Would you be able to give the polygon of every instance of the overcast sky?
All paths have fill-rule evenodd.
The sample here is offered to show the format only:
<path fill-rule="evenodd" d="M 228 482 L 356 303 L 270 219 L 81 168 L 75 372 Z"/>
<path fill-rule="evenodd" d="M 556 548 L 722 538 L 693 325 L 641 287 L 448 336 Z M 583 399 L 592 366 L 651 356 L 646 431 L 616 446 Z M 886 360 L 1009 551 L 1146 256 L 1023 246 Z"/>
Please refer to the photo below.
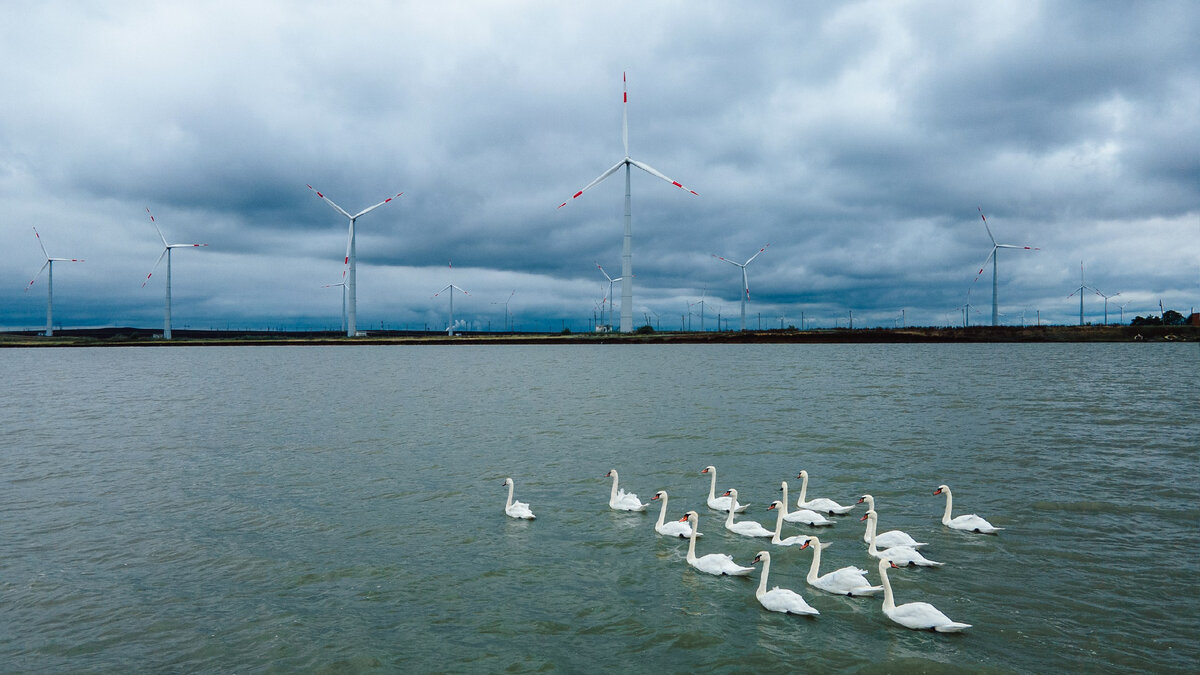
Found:
<path fill-rule="evenodd" d="M 162 326 L 164 266 L 142 287 L 163 246 L 145 209 L 150 208 L 170 242 L 209 244 L 172 253 L 174 328 L 338 328 L 341 280 L 348 222 L 304 186 L 310 183 L 352 213 L 401 191 L 404 195 L 358 221 L 358 327 L 445 328 L 449 301 L 434 294 L 451 281 L 471 294 L 455 297 L 455 316 L 478 328 L 503 329 L 505 300 L 518 329 L 586 329 L 608 287 L 594 262 L 620 274 L 624 191 L 620 172 L 559 210 L 557 206 L 621 158 L 622 73 L 628 73 L 630 154 L 699 193 L 696 197 L 635 169 L 632 177 L 634 320 L 677 330 L 690 305 L 704 297 L 707 329 L 718 311 L 736 329 L 741 272 L 711 255 L 742 261 L 771 244 L 750 266 L 749 327 L 801 324 L 875 326 L 959 324 L 970 291 L 971 324 L 991 321 L 991 265 L 974 281 L 992 246 L 977 209 L 981 207 L 998 242 L 1041 249 L 999 251 L 1000 323 L 1077 323 L 1079 281 L 1107 293 L 1110 322 L 1171 307 L 1186 314 L 1200 301 L 1200 9 L 1196 2 L 760 2 L 250 2 L 0 3 L 0 82 L 0 329 L 45 327 L 46 273 L 25 291 L 44 259 L 33 226 L 51 256 L 87 260 L 54 265 L 55 326 Z M 1084 305 L 1087 321 L 1101 321 L 1105 300 L 1088 289 Z"/>

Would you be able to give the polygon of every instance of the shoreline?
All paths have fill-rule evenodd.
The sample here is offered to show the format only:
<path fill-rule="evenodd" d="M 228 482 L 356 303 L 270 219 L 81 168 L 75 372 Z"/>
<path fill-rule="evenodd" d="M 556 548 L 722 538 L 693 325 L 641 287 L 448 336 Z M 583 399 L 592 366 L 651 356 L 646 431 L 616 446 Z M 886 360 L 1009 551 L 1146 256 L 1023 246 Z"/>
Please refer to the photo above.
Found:
<path fill-rule="evenodd" d="M 1173 326 L 1110 326 L 972 327 L 936 327 L 708 332 L 663 332 L 618 334 L 564 333 L 463 333 L 455 336 L 419 331 L 369 331 L 366 335 L 350 338 L 333 332 L 234 331 L 175 330 L 172 341 L 163 340 L 154 329 L 129 328 L 61 329 L 52 337 L 39 336 L 36 331 L 17 331 L 0 333 L 0 348 L 93 347 L 243 346 L 421 345 L 637 344 L 791 344 L 882 343 L 1098 342 L 1200 342 L 1200 327 L 1187 325 Z"/>

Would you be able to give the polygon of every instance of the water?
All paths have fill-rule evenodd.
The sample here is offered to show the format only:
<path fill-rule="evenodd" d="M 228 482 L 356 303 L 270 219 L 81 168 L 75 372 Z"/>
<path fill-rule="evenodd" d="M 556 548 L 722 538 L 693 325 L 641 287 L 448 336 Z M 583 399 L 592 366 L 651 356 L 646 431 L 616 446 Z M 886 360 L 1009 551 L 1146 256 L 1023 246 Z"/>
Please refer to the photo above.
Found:
<path fill-rule="evenodd" d="M 0 350 L 0 486 L 0 669 L 7 671 L 390 671 L 598 671 L 633 665 L 670 672 L 703 670 L 1190 671 L 1200 659 L 1200 557 L 1195 553 L 1200 515 L 1200 394 L 1196 344 L 823 345 L 139 348 Z M 959 636 L 910 631 L 889 622 L 877 600 L 827 596 L 804 584 L 811 554 L 729 534 L 705 505 L 708 463 L 718 467 L 718 486 L 739 488 L 749 518 L 774 526 L 766 506 L 801 468 L 812 474 L 809 493 L 852 504 L 864 491 L 875 495 L 883 529 L 902 529 L 931 544 L 924 551 L 945 568 L 892 570 L 897 602 L 925 600 L 974 627 Z M 763 612 L 753 596 L 758 580 L 702 576 L 684 563 L 685 542 L 662 539 L 651 530 L 656 514 L 614 513 L 606 507 L 611 467 L 644 499 L 668 489 L 672 518 L 693 507 L 701 513 L 700 553 L 727 552 L 746 565 L 760 548 L 772 550 L 771 583 L 801 592 L 822 614 L 813 619 Z M 853 564 L 878 574 L 864 550 L 860 506 L 826 532 L 822 571 Z M 944 501 L 931 493 L 943 481 L 954 489 L 956 513 L 977 512 L 1007 530 L 995 537 L 949 531 L 939 523 Z M 503 516 L 504 476 L 515 477 L 517 498 L 532 504 L 536 522 L 514 521 Z"/>

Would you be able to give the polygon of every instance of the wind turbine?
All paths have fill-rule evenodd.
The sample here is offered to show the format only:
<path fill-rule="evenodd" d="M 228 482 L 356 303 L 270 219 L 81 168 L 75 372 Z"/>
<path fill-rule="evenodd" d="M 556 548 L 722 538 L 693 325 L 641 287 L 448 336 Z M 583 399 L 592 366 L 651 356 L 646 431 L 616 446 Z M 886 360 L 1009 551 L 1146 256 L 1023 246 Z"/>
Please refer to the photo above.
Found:
<path fill-rule="evenodd" d="M 436 293 L 432 297 L 436 297 L 449 289 L 450 321 L 447 331 L 449 336 L 454 336 L 455 321 L 454 318 L 453 303 L 454 291 L 456 290 L 466 295 L 471 295 L 467 291 L 451 283 Z M 452 270 L 452 261 L 449 266 Z"/>
<path fill-rule="evenodd" d="M 1040 250 L 1040 248 L 1025 246 L 997 243 L 991 232 L 981 208 L 977 207 L 985 226 L 985 228 L 993 244 L 992 249 L 988 257 L 984 262 L 973 283 L 974 284 L 982 274 L 988 260 L 993 261 L 992 325 L 999 325 L 998 320 L 998 303 L 997 288 L 998 284 L 997 261 L 997 253 L 999 249 L 1003 248 L 1027 250 Z"/>
<path fill-rule="evenodd" d="M 142 287 L 146 286 L 153 273 L 165 256 L 167 263 L 166 271 L 165 294 L 164 332 L 162 337 L 166 340 L 172 339 L 171 324 L 171 250 L 175 248 L 204 247 L 209 245 L 196 243 L 188 244 L 169 244 L 147 206 L 146 210 L 151 221 L 159 234 L 164 246 L 164 250 L 160 255 L 151 271 L 143 282 Z"/>
<path fill-rule="evenodd" d="M 723 257 L 712 254 L 713 257 L 741 268 L 743 291 L 741 302 L 741 331 L 746 331 L 746 302 L 749 297 L 748 281 L 746 268 L 750 263 L 770 246 L 769 242 L 761 248 L 743 264 Z"/>
<path fill-rule="evenodd" d="M 47 289 L 48 287 L 46 317 L 47 315 L 47 325 L 45 333 L 47 337 L 53 336 L 52 308 L 53 290 L 53 262 L 84 262 L 83 259 L 52 258 L 48 254 L 35 227 L 34 228 L 35 236 L 45 256 L 45 262 L 34 277 L 25 288 L 26 293 L 32 287 L 43 270 L 48 270 Z"/>
<path fill-rule="evenodd" d="M 706 297 L 706 285 L 703 290 L 701 299 L 694 303 L 691 304 L 695 305 L 699 305 L 701 310 L 700 314 L 701 322 L 701 332 L 705 332 L 705 308 L 707 304 Z"/>
<path fill-rule="evenodd" d="M 342 322 L 341 326 L 342 332 L 346 332 L 347 328 L 347 321 L 346 290 L 347 284 L 344 280 L 338 283 L 322 285 L 323 288 L 338 287 L 342 287 L 342 311 L 341 318 Z"/>
<path fill-rule="evenodd" d="M 1118 306 L 1120 311 L 1120 320 L 1121 324 L 1124 324 L 1123 313 L 1124 307 L 1128 305 L 1131 301 L 1127 301 Z"/>
<path fill-rule="evenodd" d="M 508 330 L 508 306 L 515 292 L 514 288 L 510 294 L 509 298 L 502 303 L 498 301 L 493 302 L 490 304 L 503 304 L 505 309 L 505 330 Z"/>
<path fill-rule="evenodd" d="M 613 294 L 612 289 L 614 282 L 623 281 L 624 277 L 611 278 L 606 272 L 600 264 L 596 262 L 597 267 L 609 282 L 609 290 L 607 298 L 609 299 L 609 328 L 611 331 L 612 319 L 612 303 L 611 299 Z M 624 315 L 624 305 L 623 307 L 623 317 Z"/>
<path fill-rule="evenodd" d="M 1093 287 L 1088 286 L 1084 283 L 1083 268 L 1083 261 L 1081 260 L 1080 268 L 1081 272 L 1081 285 L 1078 289 L 1066 297 L 1069 299 L 1078 293 L 1080 298 L 1080 302 L 1079 325 L 1084 326 L 1083 293 L 1085 289 L 1091 290 L 1099 294 L 1099 291 Z"/>
<path fill-rule="evenodd" d="M 629 154 L 627 107 L 628 99 L 626 77 L 623 72 L 623 110 L 622 133 L 625 155 L 623 159 L 576 193 L 568 200 L 559 205 L 558 209 L 604 180 L 623 166 L 625 171 L 624 233 L 622 255 L 622 309 L 620 317 L 620 332 L 632 332 L 632 279 L 634 275 L 632 268 L 632 245 L 630 167 L 635 166 L 675 186 L 698 196 L 697 193 L 642 162 L 632 159 Z"/>
<path fill-rule="evenodd" d="M 1107 325 L 1107 303 L 1109 299 L 1120 295 L 1120 292 L 1111 295 L 1107 295 L 1097 289 L 1092 289 L 1099 295 L 1104 298 L 1104 325 Z M 1122 317 L 1123 320 L 1123 314 Z"/>
<path fill-rule="evenodd" d="M 312 186 L 306 184 L 308 188 L 337 211 L 349 219 L 348 238 L 347 249 L 344 264 L 348 269 L 348 311 L 347 336 L 352 337 L 357 334 L 356 323 L 356 250 L 355 223 L 358 218 L 388 203 L 404 193 L 399 193 L 361 211 L 353 215 L 350 214 Z M 345 269 L 343 275 L 344 279 L 346 275 Z"/>

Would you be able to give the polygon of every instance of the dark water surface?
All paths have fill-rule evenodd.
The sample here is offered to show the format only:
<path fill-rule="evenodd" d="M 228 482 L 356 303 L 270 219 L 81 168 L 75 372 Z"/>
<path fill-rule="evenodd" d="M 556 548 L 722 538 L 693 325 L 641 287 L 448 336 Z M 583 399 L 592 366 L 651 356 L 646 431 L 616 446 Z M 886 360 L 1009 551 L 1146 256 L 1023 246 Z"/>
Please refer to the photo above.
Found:
<path fill-rule="evenodd" d="M 1200 461 L 1200 350 L 1193 344 L 829 345 L 139 348 L 0 350 L 0 669 L 7 671 L 394 671 L 596 671 L 628 666 L 667 672 L 771 670 L 1190 671 L 1200 662 Z M 959 636 L 910 631 L 889 622 L 876 599 L 828 596 L 804 584 L 811 554 L 731 534 L 705 506 L 707 464 L 717 465 L 719 486 L 738 488 L 749 518 L 774 526 L 767 505 L 801 468 L 812 474 L 809 493 L 852 504 L 864 491 L 875 495 L 883 529 L 902 529 L 931 544 L 924 551 L 945 568 L 892 570 L 897 602 L 926 601 L 973 627 Z M 764 612 L 753 597 L 758 578 L 710 578 L 685 565 L 685 543 L 657 537 L 651 526 L 658 513 L 615 513 L 606 508 L 611 467 L 644 499 L 666 488 L 674 518 L 690 507 L 701 512 L 700 554 L 725 551 L 746 565 L 760 548 L 772 550 L 771 584 L 799 591 L 822 615 L 806 619 Z M 862 543 L 861 505 L 824 532 L 823 572 L 852 563 L 878 574 Z M 944 529 L 938 483 L 954 488 L 956 514 L 974 512 L 1007 529 L 996 537 Z M 539 518 L 529 523 L 504 517 L 502 479 L 509 475 Z"/>

